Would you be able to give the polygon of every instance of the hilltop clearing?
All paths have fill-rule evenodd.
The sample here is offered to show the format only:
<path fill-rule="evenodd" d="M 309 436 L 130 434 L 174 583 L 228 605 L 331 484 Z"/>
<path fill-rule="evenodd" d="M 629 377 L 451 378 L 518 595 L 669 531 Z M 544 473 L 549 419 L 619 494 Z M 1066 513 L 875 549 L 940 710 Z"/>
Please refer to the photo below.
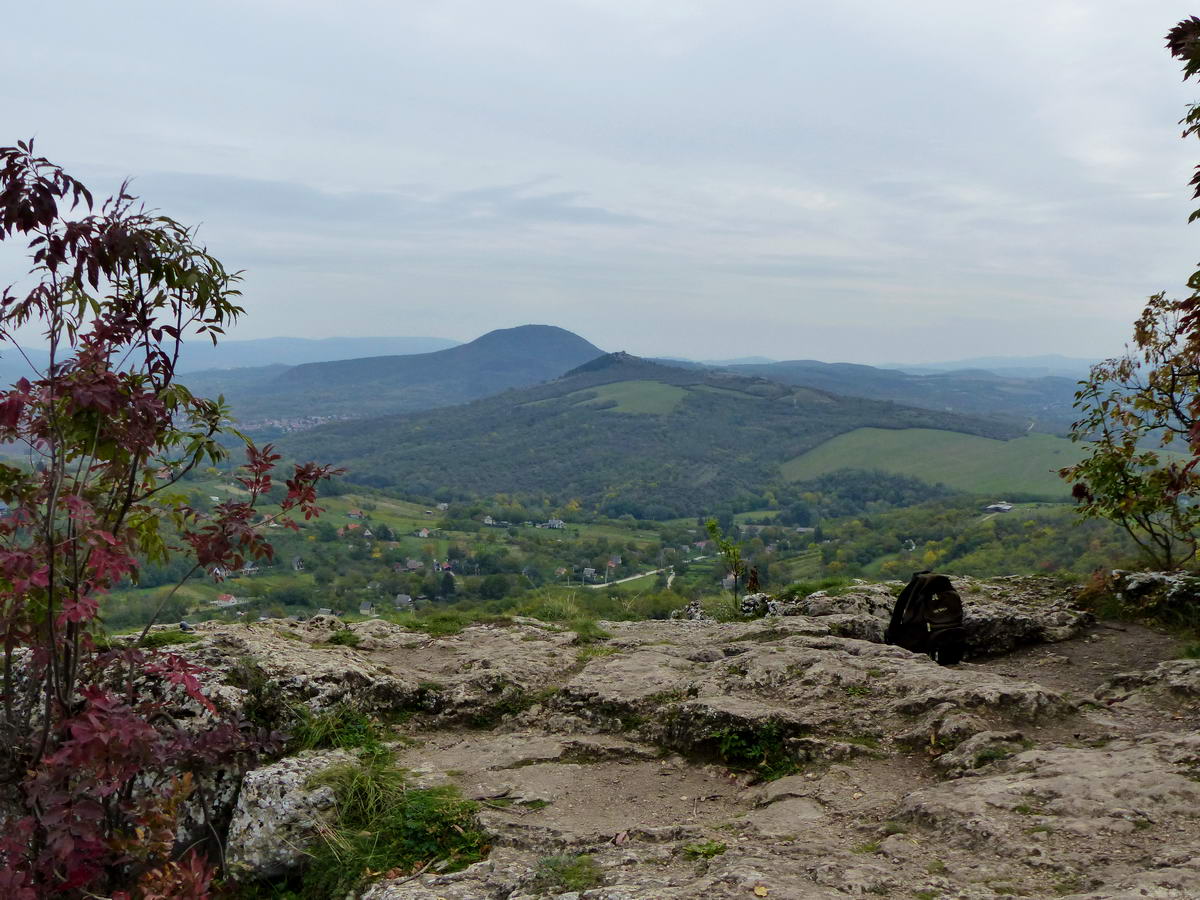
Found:
<path fill-rule="evenodd" d="M 1177 641 L 1135 626 L 1098 623 L 1073 605 L 1073 591 L 1049 579 L 955 579 L 966 600 L 973 657 L 952 670 L 878 641 L 896 585 L 861 584 L 841 592 L 777 599 L 774 616 L 745 622 L 677 621 L 601 623 L 602 632 L 571 631 L 528 618 L 435 638 L 377 620 L 347 626 L 332 617 L 244 626 L 202 625 L 181 652 L 218 674 L 256 665 L 265 682 L 230 676 L 219 696 L 226 705 L 263 704 L 265 683 L 282 704 L 314 716 L 353 709 L 394 725 L 374 725 L 415 788 L 452 787 L 480 804 L 476 820 L 488 836 L 488 858 L 455 873 L 436 865 L 384 874 L 365 896 L 378 900 L 554 897 L 572 889 L 594 898 L 882 897 L 981 900 L 1007 895 L 1102 900 L 1131 897 L 1183 898 L 1199 876 L 1200 660 L 1175 660 Z M 329 791 L 312 787 L 319 772 L 352 764 L 359 752 L 342 740 L 282 760 L 247 776 L 232 815 L 228 857 L 244 878 L 300 879 L 306 853 L 337 820 Z"/>

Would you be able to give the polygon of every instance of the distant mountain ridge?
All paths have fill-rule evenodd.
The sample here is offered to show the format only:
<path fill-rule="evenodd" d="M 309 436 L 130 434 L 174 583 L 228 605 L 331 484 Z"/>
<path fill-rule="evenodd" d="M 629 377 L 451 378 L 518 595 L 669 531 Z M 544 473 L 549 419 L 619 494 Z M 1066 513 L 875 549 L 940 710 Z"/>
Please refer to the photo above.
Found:
<path fill-rule="evenodd" d="M 1034 356 L 997 356 L 977 357 L 951 361 L 910 364 L 884 364 L 880 368 L 890 368 L 913 374 L 925 374 L 941 372 L 955 372 L 984 370 L 993 374 L 1010 377 L 1035 378 L 1050 376 L 1064 377 L 1077 380 L 1086 377 L 1091 367 L 1098 359 L 1073 358 L 1058 354 L 1045 354 Z"/>
<path fill-rule="evenodd" d="M 552 498 L 557 503 L 576 498 L 608 513 L 661 518 L 695 514 L 736 497 L 757 494 L 783 480 L 781 465 L 837 435 L 863 427 L 941 429 L 998 438 L 1016 437 L 1022 429 L 991 420 L 836 394 L 721 370 L 675 367 L 617 352 L 595 358 L 546 383 L 510 391 L 454 407 L 328 425 L 284 437 L 279 444 L 290 454 L 345 466 L 351 481 L 399 488 L 427 496 L 441 493 L 460 496 L 517 493 Z"/>
<path fill-rule="evenodd" d="M 558 377 L 565 371 L 604 354 L 601 349 L 566 329 L 544 325 L 526 325 L 490 332 L 470 342 L 428 353 L 375 356 L 310 363 L 284 368 L 275 367 L 191 374 L 186 381 L 197 393 L 211 393 L 213 388 L 225 393 L 241 423 L 253 429 L 297 419 L 361 418 L 455 405 L 514 388 L 525 387 Z"/>
<path fill-rule="evenodd" d="M 385 355 L 428 353 L 457 346 L 460 342 L 444 338 L 430 337 L 397 336 L 393 337 L 333 337 L 318 339 L 284 337 L 244 340 L 225 340 L 214 346 L 201 340 L 185 343 L 178 370 L 182 373 L 206 370 L 281 365 L 293 366 L 307 363 Z"/>

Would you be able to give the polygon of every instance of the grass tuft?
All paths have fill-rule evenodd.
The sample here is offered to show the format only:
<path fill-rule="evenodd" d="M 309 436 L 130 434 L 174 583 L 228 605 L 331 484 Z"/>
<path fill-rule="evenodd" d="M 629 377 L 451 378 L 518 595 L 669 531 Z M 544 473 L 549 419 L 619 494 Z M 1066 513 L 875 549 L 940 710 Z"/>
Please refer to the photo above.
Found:
<path fill-rule="evenodd" d="M 366 752 L 359 762 L 329 768 L 312 779 L 311 786 L 326 785 L 333 789 L 337 806 L 337 823 L 321 831 L 321 840 L 312 850 L 312 858 L 303 876 L 301 898 L 343 897 L 359 888 L 372 874 L 399 877 L 439 861 L 441 871 L 455 871 L 483 858 L 490 849 L 488 837 L 476 819 L 477 804 L 464 800 L 455 787 L 409 788 L 404 770 L 397 767 L 390 752 L 381 749 Z"/>
<path fill-rule="evenodd" d="M 582 891 L 599 886 L 602 882 L 602 870 L 589 855 L 556 855 L 543 858 L 538 864 L 534 883 L 537 890 L 547 893 L 552 891 L 559 892 Z"/>
<path fill-rule="evenodd" d="M 305 750 L 338 748 L 347 749 L 375 749 L 380 746 L 382 737 L 379 725 L 362 711 L 348 704 L 340 704 L 332 709 L 315 713 L 306 707 L 297 707 L 293 711 L 296 718 L 290 729 L 289 748 L 294 752 Z"/>
<path fill-rule="evenodd" d="M 137 646 L 147 649 L 157 649 L 169 646 L 190 644 L 201 640 L 199 635 L 178 631 L 162 630 L 148 632 Z"/>
<path fill-rule="evenodd" d="M 725 843 L 712 840 L 694 843 L 684 846 L 683 853 L 692 859 L 709 859 L 714 857 L 723 853 L 728 849 Z"/>

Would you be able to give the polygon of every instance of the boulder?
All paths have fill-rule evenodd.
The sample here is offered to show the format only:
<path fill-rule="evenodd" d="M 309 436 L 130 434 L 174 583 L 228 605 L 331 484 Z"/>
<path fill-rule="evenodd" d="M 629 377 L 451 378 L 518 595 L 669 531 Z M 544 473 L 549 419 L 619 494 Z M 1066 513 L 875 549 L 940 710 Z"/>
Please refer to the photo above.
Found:
<path fill-rule="evenodd" d="M 336 800 L 329 786 L 309 786 L 312 777 L 336 765 L 353 762 L 353 757 L 344 751 L 336 750 L 322 753 L 304 753 L 252 771 L 245 776 L 230 827 L 226 852 L 228 864 L 239 876 L 263 879 L 282 876 L 300 867 L 305 859 L 305 848 L 316 839 L 319 826 L 332 820 Z"/>

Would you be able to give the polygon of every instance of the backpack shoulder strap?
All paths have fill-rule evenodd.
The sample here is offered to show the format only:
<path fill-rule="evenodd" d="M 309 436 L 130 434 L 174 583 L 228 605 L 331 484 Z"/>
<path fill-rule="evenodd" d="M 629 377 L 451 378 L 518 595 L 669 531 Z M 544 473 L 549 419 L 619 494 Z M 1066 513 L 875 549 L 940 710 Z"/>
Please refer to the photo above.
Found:
<path fill-rule="evenodd" d="M 913 601 L 918 597 L 920 586 L 924 577 L 931 573 L 927 571 L 913 573 L 908 583 L 902 590 L 894 605 L 887 633 L 892 635 L 905 619 L 907 610 L 914 605 Z"/>

